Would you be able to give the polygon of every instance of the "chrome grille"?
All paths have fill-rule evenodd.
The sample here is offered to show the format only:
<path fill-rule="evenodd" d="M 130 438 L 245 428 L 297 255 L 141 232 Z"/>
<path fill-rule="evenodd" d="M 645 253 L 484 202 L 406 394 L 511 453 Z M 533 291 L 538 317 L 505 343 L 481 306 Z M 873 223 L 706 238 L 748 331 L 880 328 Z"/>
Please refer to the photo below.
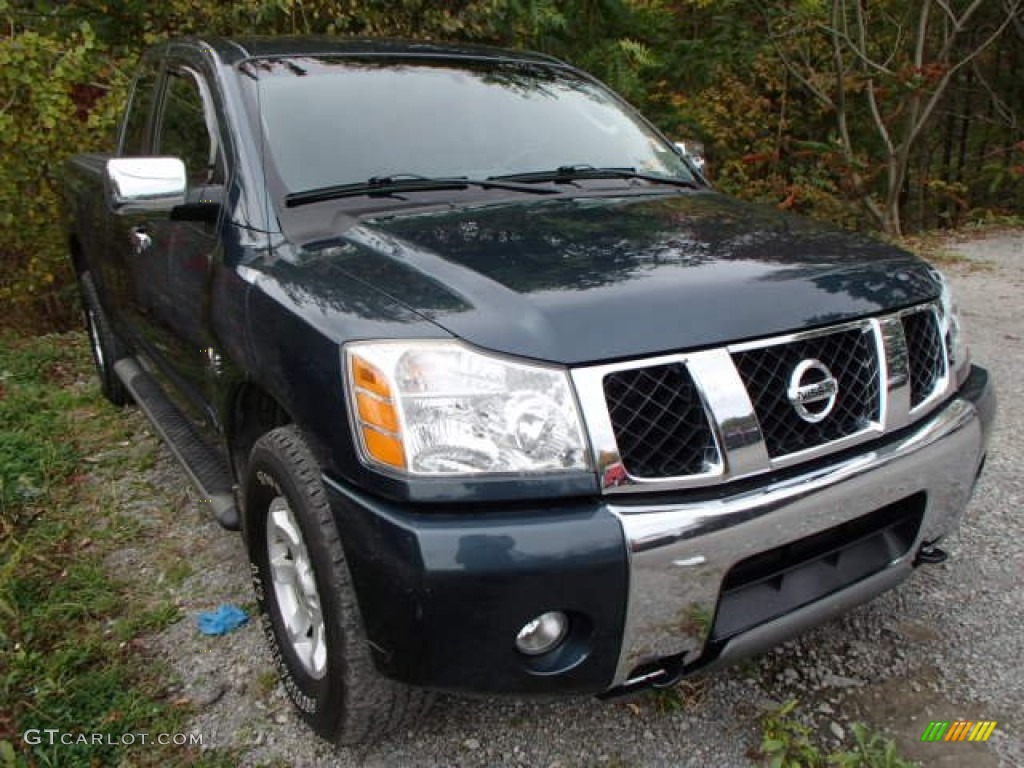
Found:
<path fill-rule="evenodd" d="M 715 461 L 717 455 L 713 436 L 699 394 L 685 365 L 677 363 L 667 365 L 618 371 L 605 377 L 603 383 L 610 418 L 624 466 L 633 477 L 652 478 L 699 474 Z"/>
<path fill-rule="evenodd" d="M 879 364 L 874 335 L 869 326 L 735 352 L 733 358 L 758 417 L 769 455 L 774 458 L 820 446 L 860 432 L 879 420 L 880 396 Z M 800 417 L 787 395 L 791 375 L 801 361 L 818 360 L 830 370 L 838 385 L 835 406 L 821 422 L 812 423 Z"/>
<path fill-rule="evenodd" d="M 902 321 L 907 350 L 910 381 L 910 400 L 912 408 L 920 405 L 932 395 L 945 375 L 945 360 L 943 348 L 946 343 L 942 337 L 936 313 L 930 308 L 923 311 L 916 311 L 903 315 Z"/>
<path fill-rule="evenodd" d="M 578 367 L 570 370 L 590 440 L 594 465 L 603 493 L 611 494 L 708 487 L 765 472 L 782 469 L 864 443 L 908 426 L 954 386 L 935 303 L 821 329 L 691 352 L 673 353 L 647 359 Z M 800 405 L 790 401 L 790 385 L 810 397 Z"/>

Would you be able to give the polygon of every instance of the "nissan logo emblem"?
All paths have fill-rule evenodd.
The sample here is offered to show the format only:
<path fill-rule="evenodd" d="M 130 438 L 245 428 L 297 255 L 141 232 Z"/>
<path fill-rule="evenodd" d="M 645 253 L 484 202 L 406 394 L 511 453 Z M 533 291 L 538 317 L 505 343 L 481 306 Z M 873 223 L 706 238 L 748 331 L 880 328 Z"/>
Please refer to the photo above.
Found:
<path fill-rule="evenodd" d="M 790 377 L 787 392 L 788 399 L 800 417 L 806 422 L 815 423 L 822 422 L 832 411 L 837 400 L 838 384 L 827 366 L 817 359 L 806 359 L 795 367 Z"/>

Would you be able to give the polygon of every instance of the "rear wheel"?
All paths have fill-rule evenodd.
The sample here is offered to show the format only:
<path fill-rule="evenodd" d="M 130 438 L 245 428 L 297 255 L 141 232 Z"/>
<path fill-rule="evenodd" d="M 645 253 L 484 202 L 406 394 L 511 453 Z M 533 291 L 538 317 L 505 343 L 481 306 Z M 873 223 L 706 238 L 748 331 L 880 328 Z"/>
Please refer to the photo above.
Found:
<path fill-rule="evenodd" d="M 105 398 L 116 406 L 123 406 L 129 399 L 128 392 L 112 368 L 118 360 L 127 356 L 127 350 L 110 328 L 99 302 L 97 293 L 90 272 L 83 272 L 79 280 L 82 299 L 84 320 L 88 336 L 91 353 L 100 383 L 101 391 Z"/>
<path fill-rule="evenodd" d="M 264 627 L 285 688 L 304 719 L 324 738 L 340 744 L 364 743 L 421 718 L 430 703 L 428 692 L 403 686 L 380 675 L 373 665 L 345 557 L 316 462 L 296 426 L 284 426 L 271 431 L 259 439 L 252 450 L 245 486 L 245 531 L 255 589 Z"/>

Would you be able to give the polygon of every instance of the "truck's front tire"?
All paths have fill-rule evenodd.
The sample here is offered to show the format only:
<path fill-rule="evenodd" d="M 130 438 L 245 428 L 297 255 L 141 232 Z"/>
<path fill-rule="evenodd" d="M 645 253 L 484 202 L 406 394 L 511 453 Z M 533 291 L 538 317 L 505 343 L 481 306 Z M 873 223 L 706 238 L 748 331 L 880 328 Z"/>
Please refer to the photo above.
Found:
<path fill-rule="evenodd" d="M 254 586 L 264 628 L 285 688 L 304 719 L 325 739 L 340 744 L 364 743 L 417 720 L 429 705 L 429 693 L 400 685 L 381 676 L 373 665 L 344 553 L 315 459 L 296 426 L 284 426 L 265 434 L 253 446 L 245 483 L 244 530 L 251 563 Z"/>
<path fill-rule="evenodd" d="M 114 371 L 113 365 L 128 354 L 125 347 L 111 329 L 101 307 L 93 280 L 90 272 L 86 271 L 81 274 L 79 279 L 83 308 L 83 315 L 90 348 L 103 396 L 113 404 L 120 407 L 128 403 L 129 395 L 126 389 Z"/>

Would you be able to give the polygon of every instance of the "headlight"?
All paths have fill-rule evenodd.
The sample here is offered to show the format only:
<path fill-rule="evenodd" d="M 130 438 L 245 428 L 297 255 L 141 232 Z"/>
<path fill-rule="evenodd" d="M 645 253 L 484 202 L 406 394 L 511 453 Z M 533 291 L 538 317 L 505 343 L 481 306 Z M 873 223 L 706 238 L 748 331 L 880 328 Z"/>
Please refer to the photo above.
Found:
<path fill-rule="evenodd" d="M 352 401 L 353 425 L 364 460 L 416 475 L 450 475 L 588 470 L 581 423 L 566 370 L 522 363 L 478 352 L 454 341 L 411 341 L 407 342 L 355 342 L 345 346 L 343 355 Z"/>
<path fill-rule="evenodd" d="M 932 271 L 941 285 L 940 298 L 940 325 L 946 347 L 950 370 L 955 372 L 967 365 L 969 361 L 969 351 L 962 330 L 959 309 L 955 301 L 947 278 L 937 270 Z"/>

